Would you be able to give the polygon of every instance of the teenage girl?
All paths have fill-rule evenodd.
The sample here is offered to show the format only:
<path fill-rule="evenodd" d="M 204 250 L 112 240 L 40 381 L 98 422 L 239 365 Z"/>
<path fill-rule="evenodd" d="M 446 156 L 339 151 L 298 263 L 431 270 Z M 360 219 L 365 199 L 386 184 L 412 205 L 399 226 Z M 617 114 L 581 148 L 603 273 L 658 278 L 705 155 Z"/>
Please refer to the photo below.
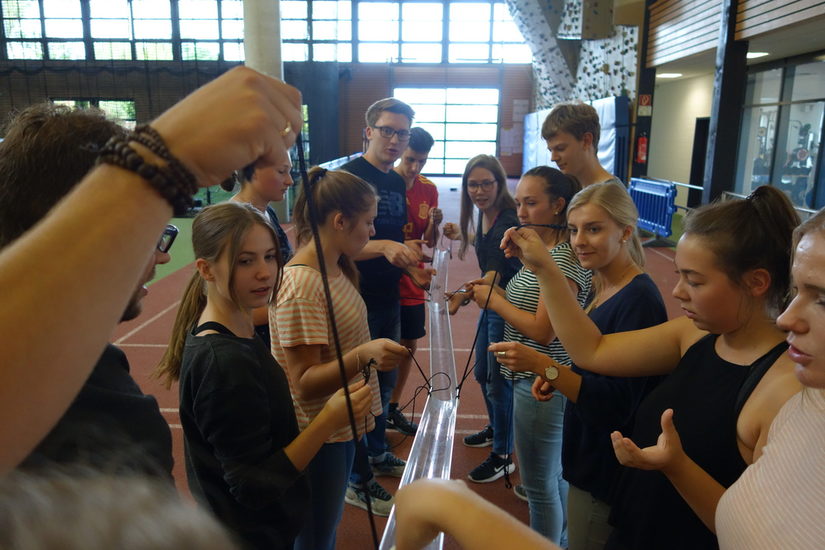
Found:
<path fill-rule="evenodd" d="M 570 550 L 603 548 L 612 529 L 609 524 L 609 492 L 620 469 L 610 442 L 611 431 L 631 429 L 638 404 L 655 385 L 658 377 L 620 378 L 595 374 L 552 356 L 552 361 L 522 343 L 496 346 L 500 362 L 517 370 L 536 374 L 533 392 L 539 402 L 551 398 L 549 384 L 559 392 L 547 404 L 566 399 L 561 459 L 564 477 L 570 483 L 567 521 Z M 574 196 L 567 211 L 571 242 L 583 268 L 594 270 L 595 294 L 587 310 L 590 318 L 603 334 L 641 329 L 666 322 L 667 314 L 662 298 L 654 282 L 643 270 L 645 256 L 636 232 L 637 210 L 623 185 L 614 183 L 599 183 L 586 188 Z M 518 437 L 530 426 L 520 426 L 518 392 L 517 388 L 516 409 L 516 442 L 522 468 L 523 482 L 528 468 Z M 567 275 L 567 269 L 554 254 L 555 261 Z M 531 396 L 528 387 L 524 400 Z"/>
<path fill-rule="evenodd" d="M 293 256 L 293 250 L 276 214 L 270 203 L 283 201 L 287 190 L 294 183 L 291 177 L 292 163 L 287 153 L 281 152 L 274 164 L 259 167 L 253 164 L 246 167 L 240 171 L 236 172 L 240 187 L 238 191 L 230 200 L 235 202 L 248 203 L 264 214 L 275 230 L 278 238 L 282 266 Z M 270 340 L 268 317 L 268 307 L 254 310 L 253 315 L 256 331 L 269 346 Z M 231 192 L 236 188 L 233 180 L 226 180 L 220 184 L 224 190 Z"/>
<path fill-rule="evenodd" d="M 513 383 L 514 399 L 515 448 L 519 457 L 523 487 L 515 490 L 526 495 L 529 505 L 531 527 L 553 542 L 566 547 L 565 520 L 567 501 L 567 483 L 562 477 L 562 428 L 565 398 L 537 401 L 531 394 L 535 374 L 516 372 L 502 366 L 502 375 Z M 584 307 L 591 285 L 591 272 L 580 265 L 568 240 L 567 221 L 568 204 L 580 187 L 577 181 L 550 167 L 539 166 L 525 173 L 517 185 L 515 199 L 519 223 L 534 226 L 546 248 L 553 256 L 565 275 L 567 284 L 580 307 Z M 530 270 L 523 266 L 508 282 L 504 293 L 494 291 L 490 296 L 488 309 L 497 313 L 505 320 L 504 340 L 535 354 L 542 363 L 556 362 L 563 365 L 570 365 L 569 357 L 555 337 L 540 294 L 537 280 Z M 484 307 L 490 287 L 483 284 L 474 284 L 472 297 L 480 307 Z"/>
<path fill-rule="evenodd" d="M 800 388 L 785 350 L 784 333 L 776 326 L 775 316 L 784 304 L 788 288 L 788 269 L 791 234 L 799 220 L 784 193 L 766 185 L 744 200 L 725 201 L 701 207 L 686 217 L 683 235 L 677 246 L 675 262 L 680 279 L 673 292 L 686 315 L 655 327 L 629 332 L 603 335 L 563 289 L 565 278 L 544 250 L 539 237 L 511 231 L 506 238 L 509 254 L 519 253 L 538 275 L 549 316 L 558 336 L 579 368 L 615 376 L 639 376 L 670 375 L 640 403 L 631 436 L 639 447 L 654 446 L 663 426 L 674 420 L 686 453 L 697 463 L 689 472 L 623 470 L 611 512 L 611 523 L 616 526 L 608 548 L 650 548 L 697 549 L 717 547 L 716 537 L 702 522 L 681 498 L 678 491 L 700 494 L 701 507 L 716 505 L 721 487 L 729 487 L 762 451 L 771 421 L 788 398 Z"/>
<path fill-rule="evenodd" d="M 704 506 L 694 493 L 683 493 L 697 513 L 712 512 L 701 517 L 708 527 L 717 532 L 721 549 L 747 548 L 751 550 L 784 548 L 819 550 L 825 540 L 825 503 L 821 497 L 825 492 L 825 354 L 825 236 L 825 211 L 821 211 L 797 228 L 794 237 L 794 257 L 792 267 L 792 301 L 777 319 L 778 326 L 788 332 L 789 355 L 796 364 L 795 375 L 805 388 L 788 400 L 772 423 L 762 454 L 722 496 L 716 508 Z M 640 450 L 628 440 L 615 437 L 617 454 L 632 466 L 683 471 L 697 467 L 681 444 L 679 435 L 669 421 L 656 447 Z M 715 495 L 723 488 L 716 486 Z"/>
<path fill-rule="evenodd" d="M 464 258 L 470 239 L 474 207 L 480 211 L 473 243 L 484 283 L 504 288 L 520 267 L 518 260 L 508 260 L 498 246 L 507 228 L 518 225 L 515 204 L 506 187 L 506 175 L 499 161 L 491 155 L 477 155 L 467 163 L 462 179 L 460 227 L 453 223 L 444 224 L 444 235 L 451 239 L 461 239 L 459 258 Z M 506 470 L 511 474 L 515 469 L 511 456 L 513 443 L 512 430 L 512 382 L 501 376 L 498 364 L 487 349 L 489 343 L 502 341 L 505 321 L 494 311 L 482 312 L 479 318 L 478 337 L 475 350 L 476 361 L 474 375 L 481 387 L 488 413 L 489 424 L 479 432 L 465 437 L 464 444 L 473 447 L 492 446 L 492 453 L 484 462 L 469 473 L 469 480 L 476 482 L 491 482 L 503 476 Z M 472 291 L 472 282 L 462 286 L 468 292 L 456 292 L 450 300 L 450 311 L 455 312 Z"/>
<path fill-rule="evenodd" d="M 359 253 L 374 233 L 373 221 L 377 212 L 377 197 L 373 187 L 353 174 L 315 167 L 308 173 L 316 206 L 324 261 L 328 273 L 337 330 L 343 354 L 347 380 L 359 379 L 364 369 L 392 370 L 408 351 L 389 339 L 370 340 L 366 307 L 358 291 L 357 270 L 351 259 Z M 270 320 L 273 354 L 287 372 L 300 428 L 312 421 L 343 383 L 336 356 L 331 323 L 320 272 L 320 259 L 310 227 L 305 187 L 297 199 L 294 215 L 299 248 L 284 270 L 283 279 Z M 297 538 L 295 548 L 299 550 L 334 550 L 335 533 L 342 514 L 347 482 L 354 461 L 356 444 L 349 427 L 344 427 L 329 436 L 307 469 L 312 496 L 310 518 Z M 363 424 L 364 432 L 374 429 L 374 417 L 382 412 L 377 376 L 374 371 L 368 380 L 372 391 L 372 413 Z M 373 496 L 372 504 L 375 509 L 392 506 L 392 497 L 387 493 L 383 499 Z M 378 484 L 373 478 L 369 483 Z"/>
<path fill-rule="evenodd" d="M 189 282 L 177 315 L 170 344 L 155 373 L 168 384 L 180 380 L 180 414 L 184 435 L 187 477 L 192 494 L 251 548 L 290 548 L 308 512 L 309 493 L 307 479 L 302 473 L 329 435 L 349 426 L 344 390 L 335 393 L 314 421 L 299 432 L 286 375 L 254 332 L 252 311 L 271 301 L 280 276 L 278 241 L 272 228 L 256 209 L 248 204 L 225 203 L 205 208 L 194 220 L 192 229 L 197 271 Z M 356 418 L 364 419 L 370 407 L 370 388 L 359 381 L 349 386 Z"/>

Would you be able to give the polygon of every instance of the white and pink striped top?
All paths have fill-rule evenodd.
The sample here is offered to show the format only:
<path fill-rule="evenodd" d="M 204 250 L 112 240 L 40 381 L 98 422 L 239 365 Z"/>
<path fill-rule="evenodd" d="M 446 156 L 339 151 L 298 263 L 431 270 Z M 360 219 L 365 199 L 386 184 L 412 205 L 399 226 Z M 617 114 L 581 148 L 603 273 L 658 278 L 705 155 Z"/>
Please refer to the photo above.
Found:
<path fill-rule="evenodd" d="M 270 313 L 270 332 L 273 354 L 287 374 L 299 428 L 303 430 L 317 416 L 330 396 L 307 400 L 298 398 L 290 376 L 284 348 L 306 345 L 321 345 L 321 363 L 336 359 L 330 319 L 328 314 L 321 276 L 317 270 L 305 265 L 293 265 L 285 267 L 281 285 L 274 308 Z M 329 280 L 337 327 L 343 354 L 370 340 L 366 307 L 358 291 L 343 274 Z M 377 376 L 372 375 L 369 382 L 372 389 L 372 414 L 378 416 L 382 411 Z M 346 426 L 333 434 L 327 442 L 339 442 L 352 440 L 351 427 Z M 370 415 L 367 420 L 366 432 L 374 428 L 374 418 Z M 351 382 L 360 378 L 359 374 L 352 378 Z"/>
<path fill-rule="evenodd" d="M 724 494 L 718 505 L 716 513 L 716 528 L 721 550 L 825 550 L 825 390 L 807 388 L 794 396 L 784 405 L 772 424 L 763 453 Z"/>

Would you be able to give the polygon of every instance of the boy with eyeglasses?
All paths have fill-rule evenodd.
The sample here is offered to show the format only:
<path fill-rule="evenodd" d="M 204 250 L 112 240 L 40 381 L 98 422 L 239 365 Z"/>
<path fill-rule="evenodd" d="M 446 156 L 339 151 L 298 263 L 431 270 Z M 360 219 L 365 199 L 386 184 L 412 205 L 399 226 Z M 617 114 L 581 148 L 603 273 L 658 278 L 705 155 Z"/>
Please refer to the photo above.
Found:
<path fill-rule="evenodd" d="M 404 151 L 410 139 L 410 129 L 414 115 L 412 107 L 394 98 L 385 98 L 374 103 L 367 109 L 365 134 L 367 145 L 364 155 L 340 167 L 363 179 L 375 187 L 380 198 L 374 223 L 375 234 L 356 259 L 360 275 L 361 294 L 366 304 L 371 338 L 388 338 L 396 342 L 400 341 L 400 301 L 399 286 L 402 270 L 416 266 L 422 257 L 420 240 L 405 242 L 403 229 L 407 221 L 405 181 L 392 168 Z M 375 429 L 365 435 L 366 453 L 362 444 L 357 446 L 354 466 L 346 496 L 347 503 L 366 509 L 366 492 L 369 491 L 373 512 L 377 515 L 388 516 L 394 502 L 392 496 L 374 479 L 374 475 L 401 476 L 407 463 L 389 452 L 385 437 L 387 413 L 392 392 L 397 380 L 397 370 L 378 373 L 383 411 L 375 420 Z"/>
<path fill-rule="evenodd" d="M 130 374 L 129 363 L 123 351 L 109 343 L 103 350 L 91 374 L 64 415 L 22 464 L 22 468 L 33 469 L 75 464 L 95 467 L 125 475 L 135 471 L 157 476 L 171 483 L 173 463 L 171 433 L 154 397 L 144 394 Z M 96 110 L 75 110 L 42 102 L 24 110 L 7 125 L 5 139 L 0 147 L 0 189 L 0 248 L 8 246 L 47 214 L 51 208 L 73 189 L 94 165 L 100 148 L 112 137 L 125 135 L 126 131 Z M 121 317 L 121 322 L 134 319 L 140 314 L 143 300 L 148 292 L 145 285 L 154 277 L 156 265 L 170 261 L 168 252 L 178 231 L 174 226 L 166 226 Z M 54 275 L 72 278 L 72 272 Z M 44 334 L 44 345 L 49 345 L 48 334 Z"/>

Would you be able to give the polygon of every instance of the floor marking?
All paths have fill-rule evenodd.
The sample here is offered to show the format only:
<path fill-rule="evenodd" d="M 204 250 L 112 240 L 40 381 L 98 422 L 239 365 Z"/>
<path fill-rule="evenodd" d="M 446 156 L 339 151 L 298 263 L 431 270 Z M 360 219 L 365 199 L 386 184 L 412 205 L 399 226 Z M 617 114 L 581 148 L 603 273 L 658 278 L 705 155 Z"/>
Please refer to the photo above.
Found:
<path fill-rule="evenodd" d="M 657 249 L 655 248 L 649 248 L 646 250 L 648 250 L 659 255 L 668 260 L 672 261 L 675 257 L 670 255 L 665 254 Z"/>
<path fill-rule="evenodd" d="M 138 344 L 135 343 L 131 344 L 118 344 L 119 347 L 126 348 L 164 348 L 168 347 L 168 344 Z"/>
<path fill-rule="evenodd" d="M 175 308 L 180 304 L 180 300 L 176 301 L 166 308 L 137 327 L 132 330 L 114 342 L 115 345 L 119 345 L 127 339 L 158 319 L 159 318 Z"/>

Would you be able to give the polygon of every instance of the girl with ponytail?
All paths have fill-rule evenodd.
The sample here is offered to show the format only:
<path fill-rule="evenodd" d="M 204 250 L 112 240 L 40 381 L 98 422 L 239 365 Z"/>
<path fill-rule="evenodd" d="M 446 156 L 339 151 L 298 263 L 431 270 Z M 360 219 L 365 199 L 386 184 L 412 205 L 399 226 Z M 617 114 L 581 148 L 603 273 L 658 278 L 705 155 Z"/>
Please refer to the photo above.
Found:
<path fill-rule="evenodd" d="M 799 220 L 787 197 L 774 187 L 763 186 L 746 199 L 715 202 L 692 211 L 685 219 L 684 232 L 676 248 L 675 264 L 679 279 L 672 293 L 686 315 L 653 327 L 629 332 L 606 334 L 578 308 L 563 286 L 562 274 L 540 246 L 540 239 L 524 230 L 509 232 L 504 241 L 510 255 L 517 255 L 537 273 L 549 315 L 558 337 L 578 367 L 608 376 L 644 376 L 669 375 L 639 403 L 629 440 L 618 430 L 610 435 L 618 461 L 633 468 L 623 469 L 613 491 L 610 522 L 615 528 L 605 548 L 661 548 L 692 550 L 717 548 L 714 515 L 721 495 L 761 453 L 773 418 L 785 402 L 801 389 L 786 351 L 785 333 L 776 325 L 776 316 L 784 305 L 788 291 L 792 233 Z M 588 225 L 577 230 L 592 231 Z"/>
<path fill-rule="evenodd" d="M 281 225 L 276 212 L 269 203 L 283 201 L 288 188 L 294 184 L 291 174 L 292 163 L 287 151 L 280 151 L 275 163 L 259 166 L 255 164 L 249 165 L 235 173 L 235 178 L 224 180 L 221 184 L 222 189 L 228 192 L 238 191 L 231 197 L 230 201 L 251 204 L 268 220 L 276 232 L 281 256 L 281 265 L 285 264 L 294 254 L 286 234 Z M 268 308 L 264 307 L 253 311 L 253 315 L 256 331 L 268 347 L 270 344 L 269 337 Z"/>
<path fill-rule="evenodd" d="M 343 389 L 334 394 L 313 421 L 299 431 L 286 376 L 254 330 L 252 311 L 271 302 L 279 284 L 281 269 L 277 241 L 273 228 L 252 205 L 231 202 L 208 207 L 196 217 L 191 228 L 197 269 L 188 285 L 176 318 L 170 344 L 155 373 L 169 386 L 177 380 L 180 384 L 180 416 L 184 434 L 187 477 L 192 494 L 250 548 L 290 548 L 308 513 L 309 491 L 306 476 L 302 473 L 328 437 L 350 423 Z M 355 418 L 364 419 L 371 403 L 371 389 L 359 380 L 349 387 Z"/>
<path fill-rule="evenodd" d="M 609 494 L 620 468 L 610 442 L 610 433 L 615 430 L 627 431 L 632 427 L 636 410 L 641 400 L 655 387 L 658 377 L 627 378 L 600 375 L 583 370 L 576 365 L 555 357 L 549 359 L 521 342 L 508 345 L 500 362 L 516 371 L 525 371 L 537 375 L 532 382 L 533 409 L 546 408 L 561 400 L 564 418 L 560 467 L 569 487 L 567 506 L 568 549 L 575 550 L 604 547 L 612 529 L 607 521 L 610 511 Z M 567 212 L 570 242 L 583 267 L 594 271 L 595 291 L 587 310 L 592 321 L 603 334 L 641 329 L 666 322 L 667 314 L 661 295 L 652 279 L 643 271 L 644 255 L 636 232 L 637 210 L 623 185 L 616 183 L 599 183 L 587 187 L 572 197 Z M 518 450 L 520 437 L 531 426 L 519 425 L 519 402 L 517 398 L 516 434 Z M 519 450 L 522 466 L 522 478 L 531 494 L 525 478 L 528 468 L 523 458 L 531 453 Z M 528 407 L 531 389 L 527 388 L 523 406 Z M 567 275 L 568 268 L 554 255 L 557 262 Z M 551 399 L 553 387 L 563 395 Z M 546 381 L 547 369 L 551 364 L 551 382 Z"/>
<path fill-rule="evenodd" d="M 353 174 L 314 167 L 308 174 L 323 255 L 319 253 L 310 225 L 310 214 L 306 194 L 307 186 L 303 186 L 295 206 L 294 217 L 298 246 L 295 256 L 286 265 L 275 305 L 269 307 L 273 355 L 286 370 L 301 429 L 313 420 L 342 384 L 342 376 L 351 381 L 374 368 L 383 371 L 393 370 L 408 350 L 388 339 L 370 340 L 366 306 L 358 290 L 357 271 L 352 261 L 374 234 L 373 221 L 376 216 L 378 199 L 373 187 Z M 342 514 L 348 479 L 354 460 L 356 442 L 349 427 L 345 427 L 330 435 L 306 470 L 312 494 L 311 513 L 295 544 L 295 550 L 334 550 L 336 529 Z M 393 503 L 392 497 L 372 478 L 369 483 L 373 513 L 387 516 Z M 366 432 L 374 428 L 374 419 L 382 410 L 377 374 L 368 377 L 371 391 L 371 415 L 358 426 Z M 334 311 L 328 310 L 320 267 L 322 260 L 326 268 Z M 333 330 L 337 330 L 344 363 L 344 374 L 340 369 L 333 338 Z M 330 321 L 334 314 L 335 326 Z"/>

